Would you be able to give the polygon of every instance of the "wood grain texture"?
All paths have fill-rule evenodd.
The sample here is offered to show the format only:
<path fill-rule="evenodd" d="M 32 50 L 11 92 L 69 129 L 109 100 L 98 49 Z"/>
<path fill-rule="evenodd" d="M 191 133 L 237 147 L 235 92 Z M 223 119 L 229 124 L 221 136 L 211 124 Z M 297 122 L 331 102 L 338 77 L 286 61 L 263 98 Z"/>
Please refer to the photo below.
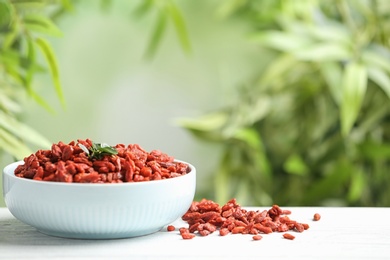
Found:
<path fill-rule="evenodd" d="M 197 236 L 191 240 L 183 240 L 179 234 L 178 229 L 187 225 L 180 219 L 171 224 L 176 227 L 176 231 L 169 232 L 164 229 L 151 235 L 126 239 L 102 240 L 82 240 L 51 237 L 40 233 L 33 228 L 15 219 L 6 208 L 0 208 L 0 259 L 130 259 L 264 259 L 386 259 L 390 259 L 390 208 L 337 208 L 315 207 L 281 207 L 292 211 L 290 218 L 310 225 L 309 229 L 301 233 L 293 232 L 294 240 L 283 239 L 282 233 L 262 234 L 263 239 L 254 242 L 251 235 L 229 235 L 222 237 L 215 233 L 206 237 Z M 318 221 L 312 221 L 315 213 L 320 213 L 322 218 Z M 252 210 L 257 209 L 263 210 L 269 208 L 259 208 L 247 207 Z"/>

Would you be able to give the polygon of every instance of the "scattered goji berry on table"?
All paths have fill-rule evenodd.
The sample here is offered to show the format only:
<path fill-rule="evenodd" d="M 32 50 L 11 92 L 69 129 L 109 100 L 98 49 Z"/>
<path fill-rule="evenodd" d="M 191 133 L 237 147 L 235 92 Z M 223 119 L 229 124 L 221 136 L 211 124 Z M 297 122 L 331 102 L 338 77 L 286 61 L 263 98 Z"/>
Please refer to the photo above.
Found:
<path fill-rule="evenodd" d="M 283 236 L 285 239 L 294 240 L 295 238 L 295 236 L 294 236 L 289 233 L 284 233 Z"/>
<path fill-rule="evenodd" d="M 247 210 L 243 208 L 237 203 L 236 199 L 229 200 L 225 205 L 221 206 L 212 200 L 202 199 L 202 200 L 193 202 L 187 212 L 182 216 L 182 220 L 188 223 L 188 228 L 184 227 L 180 228 L 180 233 L 184 239 L 193 239 L 197 234 L 201 236 L 207 236 L 218 230 L 220 236 L 225 236 L 229 234 L 252 234 L 253 240 L 259 240 L 263 237 L 259 234 L 268 234 L 276 232 L 283 233 L 284 238 L 293 240 L 295 237 L 289 233 L 284 233 L 288 231 L 302 232 L 310 228 L 307 223 L 301 223 L 289 218 L 291 211 L 282 209 L 277 205 L 273 205 L 269 210 Z"/>
<path fill-rule="evenodd" d="M 315 213 L 313 217 L 313 220 L 316 221 L 317 221 L 321 219 L 321 215 L 319 213 Z"/>
<path fill-rule="evenodd" d="M 171 232 L 174 231 L 175 231 L 175 227 L 172 225 L 168 225 L 167 227 L 167 231 Z"/>
<path fill-rule="evenodd" d="M 263 237 L 260 235 L 255 235 L 251 238 L 254 240 L 261 240 Z"/>

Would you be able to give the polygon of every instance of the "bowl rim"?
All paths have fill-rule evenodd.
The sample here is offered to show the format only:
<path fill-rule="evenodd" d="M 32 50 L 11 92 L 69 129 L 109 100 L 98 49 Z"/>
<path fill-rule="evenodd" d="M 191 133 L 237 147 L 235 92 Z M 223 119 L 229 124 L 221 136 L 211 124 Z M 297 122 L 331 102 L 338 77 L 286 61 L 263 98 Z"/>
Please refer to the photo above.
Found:
<path fill-rule="evenodd" d="M 59 182 L 50 181 L 36 180 L 25 178 L 17 177 L 11 169 L 17 165 L 21 165 L 25 162 L 22 160 L 16 161 L 7 165 L 3 169 L 3 175 L 15 180 L 18 181 L 40 185 L 59 186 L 85 187 L 91 188 L 92 187 L 113 187 L 134 186 L 157 185 L 162 183 L 173 182 L 179 179 L 191 176 L 196 174 L 196 168 L 191 164 L 187 162 L 180 160 L 175 159 L 174 161 L 184 163 L 190 167 L 191 171 L 186 174 L 179 176 L 171 178 L 165 179 L 144 181 L 138 182 L 133 182 L 111 183 L 93 183 Z"/>

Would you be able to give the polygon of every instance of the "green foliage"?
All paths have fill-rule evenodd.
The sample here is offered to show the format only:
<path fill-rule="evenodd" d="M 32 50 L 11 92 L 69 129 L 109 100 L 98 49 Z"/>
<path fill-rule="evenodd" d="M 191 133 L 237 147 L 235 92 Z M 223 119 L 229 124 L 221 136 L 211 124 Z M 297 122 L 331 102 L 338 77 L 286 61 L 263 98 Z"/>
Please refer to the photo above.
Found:
<path fill-rule="evenodd" d="M 62 33 L 54 21 L 61 16 L 74 10 L 76 6 L 77 0 L 0 0 L 0 152 L 4 151 L 17 159 L 21 159 L 31 153 L 30 145 L 35 145 L 42 148 L 50 148 L 51 142 L 22 122 L 19 117 L 23 111 L 22 100 L 26 95 L 50 112 L 55 111 L 45 99 L 33 87 L 34 76 L 38 73 L 50 73 L 52 80 L 52 86 L 62 106 L 65 107 L 65 99 L 61 85 L 60 72 L 56 56 L 48 37 L 61 37 Z M 180 43 L 184 51 L 189 52 L 191 48 L 184 20 L 180 11 L 173 0 L 148 0 L 141 2 L 136 11 L 139 16 L 148 13 L 157 13 L 157 19 L 146 52 L 147 58 L 152 58 L 155 54 L 164 34 L 168 19 L 172 22 Z M 108 10 L 115 1 L 100 0 L 102 10 Z"/>
<path fill-rule="evenodd" d="M 196 119 L 183 119 L 178 123 L 203 140 L 220 143 L 224 148 L 219 167 L 211 177 L 210 186 L 200 196 L 212 198 L 222 203 L 232 197 L 242 198 L 241 203 L 248 205 L 268 205 L 272 203 L 287 205 L 335 205 L 390 206 L 390 180 L 389 167 L 390 127 L 389 123 L 390 113 L 390 41 L 387 33 L 390 28 L 390 2 L 383 0 L 372 1 L 354 0 L 310 0 L 300 1 L 266 0 L 262 1 L 248 0 L 225 1 L 217 13 L 223 17 L 238 19 L 247 23 L 253 31 L 247 38 L 259 47 L 259 51 L 272 53 L 273 59 L 259 62 L 267 62 L 265 69 L 258 71 L 258 76 L 237 88 L 237 99 L 226 107 Z"/>
<path fill-rule="evenodd" d="M 71 7 L 70 2 L 65 0 L 61 1 L 37 0 L 0 0 L 0 7 L 0 92 L 0 149 L 10 154 L 15 158 L 20 159 L 32 152 L 27 144 L 33 144 L 42 147 L 49 147 L 51 143 L 33 129 L 18 120 L 18 115 L 22 112 L 22 108 L 20 104 L 26 94 L 32 98 L 39 104 L 49 111 L 54 111 L 51 107 L 34 89 L 33 84 L 34 76 L 38 73 L 45 72 L 48 68 L 52 77 L 55 91 L 62 105 L 65 105 L 65 101 L 62 91 L 60 80 L 59 70 L 55 55 L 49 42 L 43 37 L 57 37 L 62 35 L 58 27 L 56 26 L 51 17 L 67 8 Z M 41 62 L 42 58 L 46 59 L 46 63 Z"/>
<path fill-rule="evenodd" d="M 173 0 L 146 0 L 142 1 L 135 11 L 135 16 L 144 16 L 149 13 L 156 13 L 156 21 L 149 42 L 145 55 L 146 58 L 151 58 L 155 56 L 158 47 L 161 42 L 168 25 L 169 19 L 173 25 L 182 48 L 186 53 L 190 53 L 191 49 L 191 45 L 189 39 L 185 21 L 181 12 Z"/>

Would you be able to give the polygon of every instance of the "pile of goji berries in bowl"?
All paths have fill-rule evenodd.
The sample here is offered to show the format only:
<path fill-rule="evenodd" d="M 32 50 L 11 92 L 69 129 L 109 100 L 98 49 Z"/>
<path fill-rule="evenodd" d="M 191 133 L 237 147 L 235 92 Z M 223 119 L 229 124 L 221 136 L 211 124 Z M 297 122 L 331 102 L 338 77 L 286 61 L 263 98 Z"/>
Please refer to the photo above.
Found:
<path fill-rule="evenodd" d="M 158 150 L 148 152 L 136 144 L 110 146 L 106 144 L 92 142 L 90 139 L 73 141 L 67 144 L 60 142 L 52 145 L 51 149 L 38 151 L 20 161 L 12 163 L 5 167 L 3 171 L 3 191 L 6 204 L 11 213 L 19 220 L 34 227 L 43 233 L 54 236 L 85 239 L 106 239 L 132 237 L 150 234 L 158 231 L 165 226 L 182 216 L 189 208 L 194 199 L 196 184 L 196 168 L 189 163 L 178 160 Z"/>

